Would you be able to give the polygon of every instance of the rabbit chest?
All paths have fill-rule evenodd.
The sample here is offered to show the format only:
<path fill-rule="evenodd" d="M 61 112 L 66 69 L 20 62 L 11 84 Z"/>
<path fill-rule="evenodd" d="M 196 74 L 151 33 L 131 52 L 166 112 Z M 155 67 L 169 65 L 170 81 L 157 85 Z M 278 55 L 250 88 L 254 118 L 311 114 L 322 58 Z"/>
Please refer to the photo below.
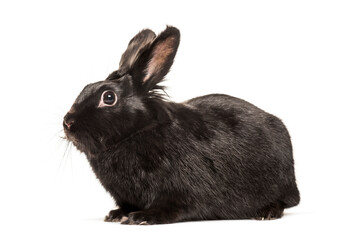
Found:
<path fill-rule="evenodd" d="M 133 141 L 127 141 L 103 153 L 97 158 L 89 161 L 97 177 L 106 190 L 110 193 L 117 202 L 121 202 L 136 206 L 140 208 L 148 208 L 159 196 L 163 196 L 168 184 L 171 184 L 173 168 L 165 154 L 158 148 L 160 146 L 151 148 L 146 145 L 138 145 Z"/>

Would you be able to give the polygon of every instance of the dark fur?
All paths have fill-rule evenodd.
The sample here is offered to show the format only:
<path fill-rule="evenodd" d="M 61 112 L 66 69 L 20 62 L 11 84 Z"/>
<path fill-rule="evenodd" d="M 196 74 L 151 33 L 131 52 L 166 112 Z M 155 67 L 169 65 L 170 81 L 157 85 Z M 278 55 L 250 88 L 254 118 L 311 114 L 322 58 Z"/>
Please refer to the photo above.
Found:
<path fill-rule="evenodd" d="M 206 219 L 271 219 L 281 217 L 284 209 L 298 204 L 300 199 L 295 180 L 291 141 L 288 132 L 282 122 L 274 116 L 243 100 L 226 95 L 214 94 L 195 98 L 183 103 L 176 103 L 165 100 L 159 92 L 161 82 L 171 67 L 179 44 L 180 34 L 176 28 L 169 27 L 157 37 L 151 30 L 144 30 L 132 39 L 120 62 L 119 70 L 112 73 L 106 80 L 86 86 L 77 99 L 64 120 L 64 125 L 66 136 L 78 149 L 86 154 L 94 172 L 106 190 L 113 196 L 119 209 L 111 211 L 105 221 L 121 221 L 126 224 L 157 224 Z M 116 105 L 111 107 L 97 108 L 101 95 L 104 90 L 114 90 L 118 99 Z M 74 122 L 68 129 L 65 124 Z"/>

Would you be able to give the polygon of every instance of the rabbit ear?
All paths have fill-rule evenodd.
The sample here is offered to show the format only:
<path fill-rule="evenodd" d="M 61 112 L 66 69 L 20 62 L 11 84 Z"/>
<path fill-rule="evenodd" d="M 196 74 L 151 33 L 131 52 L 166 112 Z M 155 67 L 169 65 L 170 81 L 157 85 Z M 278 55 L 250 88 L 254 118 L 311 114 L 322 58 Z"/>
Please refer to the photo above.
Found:
<path fill-rule="evenodd" d="M 141 85 L 143 90 L 148 91 L 155 87 L 155 85 L 161 81 L 169 71 L 173 63 L 174 58 L 180 41 L 180 34 L 179 30 L 173 27 L 167 27 L 163 32 L 158 35 L 152 43 L 150 47 L 146 49 L 136 61 L 133 67 L 130 72 L 132 76 L 134 81 Z"/>
<path fill-rule="evenodd" d="M 154 32 L 148 29 L 145 29 L 140 32 L 135 36 L 131 39 L 126 50 L 123 54 L 120 61 L 119 66 L 119 74 L 124 74 L 130 70 L 143 51 L 152 43 L 156 36 Z"/>

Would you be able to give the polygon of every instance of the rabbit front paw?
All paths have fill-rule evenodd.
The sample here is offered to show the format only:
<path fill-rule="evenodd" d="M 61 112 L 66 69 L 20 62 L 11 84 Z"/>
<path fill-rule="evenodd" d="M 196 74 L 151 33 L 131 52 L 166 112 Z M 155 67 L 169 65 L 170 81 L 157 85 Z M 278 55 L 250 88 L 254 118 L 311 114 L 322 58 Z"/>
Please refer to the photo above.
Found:
<path fill-rule="evenodd" d="M 134 225 L 144 225 L 163 224 L 173 222 L 171 215 L 163 211 L 156 209 L 149 210 L 150 210 L 138 211 L 129 213 L 127 218 L 126 219 L 121 221 L 121 224 Z"/>
<path fill-rule="evenodd" d="M 127 214 L 119 208 L 120 209 L 111 210 L 107 216 L 106 215 L 104 221 L 107 222 L 118 222 L 123 221 L 127 219 Z"/>

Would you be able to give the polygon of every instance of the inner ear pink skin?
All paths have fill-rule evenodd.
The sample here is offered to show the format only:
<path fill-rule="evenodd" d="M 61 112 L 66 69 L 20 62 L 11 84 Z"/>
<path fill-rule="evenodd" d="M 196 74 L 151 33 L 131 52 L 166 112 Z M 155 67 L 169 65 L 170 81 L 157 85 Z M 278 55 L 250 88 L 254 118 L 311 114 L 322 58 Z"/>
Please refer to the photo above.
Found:
<path fill-rule="evenodd" d="M 169 37 L 169 38 L 160 43 L 156 46 L 155 46 L 152 57 L 148 64 L 146 71 L 147 74 L 143 80 L 144 84 L 152 75 L 159 73 L 166 62 L 171 53 L 173 53 L 174 49 L 175 38 L 173 37 Z"/>
<path fill-rule="evenodd" d="M 108 104 L 104 103 L 103 98 L 105 93 L 111 90 L 107 90 L 103 92 L 101 96 L 100 102 L 99 103 L 98 108 L 107 107 L 111 107 L 115 105 L 117 101 L 117 97 L 116 93 L 112 91 L 114 94 L 115 100 L 113 104 Z"/>

